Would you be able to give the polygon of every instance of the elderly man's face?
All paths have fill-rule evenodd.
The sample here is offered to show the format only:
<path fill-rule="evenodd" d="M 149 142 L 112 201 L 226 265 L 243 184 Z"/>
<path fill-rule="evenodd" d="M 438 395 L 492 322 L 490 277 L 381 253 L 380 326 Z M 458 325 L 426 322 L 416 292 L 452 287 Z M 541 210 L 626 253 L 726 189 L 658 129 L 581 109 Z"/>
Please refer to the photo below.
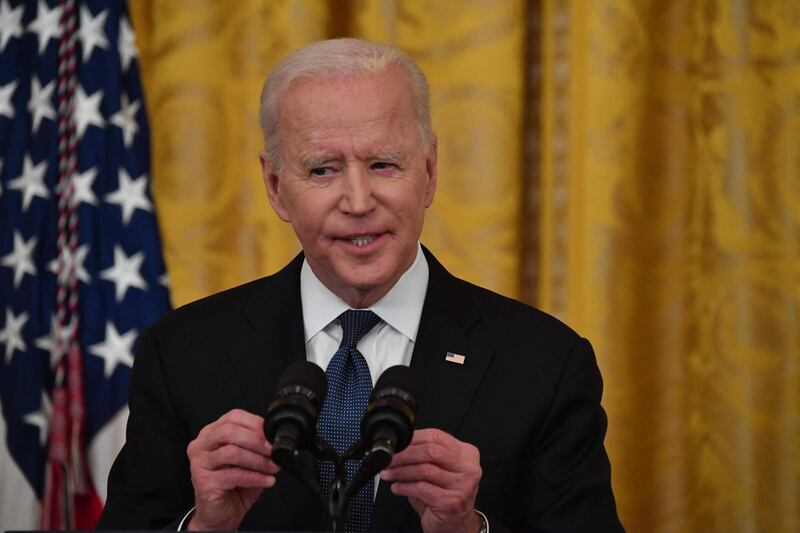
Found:
<path fill-rule="evenodd" d="M 352 307 L 367 307 L 384 296 L 414 260 L 426 208 L 432 203 L 436 182 L 436 148 L 421 146 L 408 82 L 398 69 L 391 68 L 379 73 L 326 82 L 303 80 L 294 83 L 282 96 L 280 119 L 282 169 L 278 173 L 262 158 L 262 170 L 272 206 L 283 220 L 291 223 L 303 247 L 307 261 L 318 278 L 331 290 Z"/>

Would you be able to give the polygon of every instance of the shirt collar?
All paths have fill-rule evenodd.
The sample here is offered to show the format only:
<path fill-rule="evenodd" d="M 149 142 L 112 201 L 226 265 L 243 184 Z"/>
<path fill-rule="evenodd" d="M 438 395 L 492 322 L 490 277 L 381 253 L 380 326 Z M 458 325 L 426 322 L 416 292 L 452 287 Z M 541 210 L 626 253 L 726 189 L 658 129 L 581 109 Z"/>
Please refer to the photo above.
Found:
<path fill-rule="evenodd" d="M 411 266 L 383 298 L 368 308 L 379 316 L 382 320 L 415 343 L 428 283 L 429 269 L 420 245 L 418 244 L 417 255 Z M 304 324 L 305 340 L 307 342 L 350 307 L 320 282 L 304 258 L 300 275 L 300 289 Z"/>

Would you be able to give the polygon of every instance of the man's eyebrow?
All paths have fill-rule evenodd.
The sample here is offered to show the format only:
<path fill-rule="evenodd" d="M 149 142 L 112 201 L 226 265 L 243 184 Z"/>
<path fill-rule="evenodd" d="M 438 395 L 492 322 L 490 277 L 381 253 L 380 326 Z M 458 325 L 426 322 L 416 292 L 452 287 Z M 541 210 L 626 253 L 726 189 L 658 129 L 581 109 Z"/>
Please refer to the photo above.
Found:
<path fill-rule="evenodd" d="M 339 161 L 340 157 L 336 155 L 332 154 L 315 154 L 302 159 L 302 166 L 307 169 L 316 168 L 332 162 Z"/>
<path fill-rule="evenodd" d="M 377 152 L 369 158 L 373 160 L 396 162 L 401 162 L 406 161 L 407 157 L 405 153 L 400 151 L 389 151 L 387 152 Z"/>

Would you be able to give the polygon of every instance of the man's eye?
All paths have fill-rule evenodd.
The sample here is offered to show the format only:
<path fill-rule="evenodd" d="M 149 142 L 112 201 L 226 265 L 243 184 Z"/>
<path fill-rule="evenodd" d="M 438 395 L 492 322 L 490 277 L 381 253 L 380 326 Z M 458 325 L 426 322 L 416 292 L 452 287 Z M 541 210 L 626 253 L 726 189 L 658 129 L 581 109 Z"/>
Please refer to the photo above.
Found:
<path fill-rule="evenodd" d="M 324 177 L 330 175 L 333 171 L 334 170 L 329 167 L 319 167 L 311 170 L 311 175 L 317 177 Z"/>
<path fill-rule="evenodd" d="M 375 170 L 385 170 L 390 169 L 395 167 L 395 165 L 391 163 L 385 162 L 376 162 L 372 164 L 372 168 Z"/>

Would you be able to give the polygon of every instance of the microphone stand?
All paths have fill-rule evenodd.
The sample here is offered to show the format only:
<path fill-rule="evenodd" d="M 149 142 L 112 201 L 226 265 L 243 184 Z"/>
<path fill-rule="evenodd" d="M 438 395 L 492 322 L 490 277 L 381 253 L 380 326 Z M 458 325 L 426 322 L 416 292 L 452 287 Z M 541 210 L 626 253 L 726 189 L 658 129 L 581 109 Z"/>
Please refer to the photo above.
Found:
<path fill-rule="evenodd" d="M 382 454 L 371 453 L 366 450 L 360 438 L 347 450 L 342 455 L 322 437 L 317 436 L 313 446 L 309 450 L 316 459 L 325 459 L 334 461 L 334 477 L 328 489 L 327 496 L 323 502 L 328 525 L 328 531 L 337 532 L 345 531 L 349 501 L 364 485 L 371 478 L 389 463 L 378 457 Z M 306 467 L 300 460 L 300 450 L 296 450 L 291 453 L 281 454 L 279 464 L 287 472 L 300 481 L 316 494 L 321 494 L 321 487 L 315 474 L 312 469 Z M 346 476 L 345 465 L 347 460 L 364 459 L 363 463 L 350 482 L 346 484 Z"/>
<path fill-rule="evenodd" d="M 360 438 L 348 450 L 340 455 L 328 442 L 318 436 L 315 444 L 315 455 L 319 458 L 333 460 L 335 469 L 333 479 L 328 489 L 327 498 L 324 503 L 328 521 L 329 531 L 338 532 L 345 531 L 345 527 L 350 500 L 377 471 L 370 473 L 365 460 L 350 482 L 345 485 L 346 478 L 345 465 L 348 460 L 360 459 L 365 457 L 365 448 Z"/>

